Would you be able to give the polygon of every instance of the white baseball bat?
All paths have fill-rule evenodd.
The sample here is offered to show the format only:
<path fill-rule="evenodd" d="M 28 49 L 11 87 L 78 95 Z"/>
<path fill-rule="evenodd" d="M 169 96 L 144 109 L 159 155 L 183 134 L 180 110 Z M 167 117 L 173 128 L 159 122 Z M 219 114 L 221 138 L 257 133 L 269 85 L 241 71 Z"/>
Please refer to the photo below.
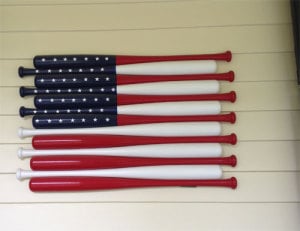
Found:
<path fill-rule="evenodd" d="M 94 155 L 117 156 L 142 157 L 168 157 L 172 158 L 183 157 L 189 158 L 198 157 L 217 157 L 221 156 L 222 151 L 222 147 L 220 143 L 178 143 L 174 144 L 154 144 L 140 145 L 119 147 L 103 148 L 97 148 L 75 149 L 60 149 L 44 150 L 26 149 L 20 148 L 18 151 L 18 157 L 22 159 L 23 158 L 38 156 L 65 155 Z"/>
<path fill-rule="evenodd" d="M 44 177 L 117 177 L 128 178 L 151 179 L 218 179 L 222 177 L 222 168 L 218 165 L 161 165 L 159 166 L 133 167 L 123 168 L 108 169 L 94 170 L 86 170 L 64 171 L 33 171 L 18 169 L 16 175 L 17 179 L 21 180 L 29 178 Z"/>
<path fill-rule="evenodd" d="M 121 74 L 143 75 L 147 74 L 148 75 L 175 75 L 184 74 L 215 73 L 217 69 L 216 61 L 210 60 L 202 60 L 200 61 L 195 60 L 191 61 L 172 61 L 158 62 L 142 63 L 123 65 L 116 65 L 116 73 Z"/>
<path fill-rule="evenodd" d="M 60 135 L 83 134 L 95 134 L 118 135 L 124 135 L 147 136 L 160 136 L 164 137 L 177 136 L 215 136 L 220 135 L 221 131 L 221 124 L 218 122 L 173 122 L 169 123 L 155 123 L 145 124 L 131 125 L 117 126 L 107 127 L 87 128 L 65 129 L 31 129 L 19 128 L 18 133 L 20 138 L 28 137 L 38 135 Z"/>
<path fill-rule="evenodd" d="M 208 115 L 219 114 L 221 111 L 221 103 L 218 101 L 183 101 L 179 102 L 172 102 L 150 103 L 140 104 L 128 105 L 124 105 L 118 106 L 117 111 L 118 109 L 118 114 L 137 115 L 203 115 L 207 114 Z"/>
<path fill-rule="evenodd" d="M 216 80 L 190 80 L 188 81 L 167 81 L 163 82 L 145 83 L 134 84 L 122 85 L 118 86 L 117 89 L 118 94 L 142 95 L 182 95 L 205 94 L 211 94 L 218 93 L 220 89 L 220 83 Z"/>

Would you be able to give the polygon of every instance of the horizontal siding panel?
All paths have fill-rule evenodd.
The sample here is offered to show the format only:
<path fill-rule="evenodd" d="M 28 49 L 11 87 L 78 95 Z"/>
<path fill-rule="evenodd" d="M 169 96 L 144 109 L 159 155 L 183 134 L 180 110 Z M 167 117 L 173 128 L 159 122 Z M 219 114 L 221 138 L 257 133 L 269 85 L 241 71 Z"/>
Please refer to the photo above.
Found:
<path fill-rule="evenodd" d="M 255 204 L 243 203 L 234 204 L 218 203 L 136 203 L 132 204 L 126 203 L 82 203 L 78 204 L 6 204 L 0 206 L 0 213 L 4 219 L 2 222 L 3 227 L 9 227 L 13 230 L 39 230 L 42 225 L 45 231 L 73 229 L 72 230 L 76 231 L 84 230 L 89 223 L 89 230 L 99 230 L 99 227 L 104 230 L 131 230 L 164 230 L 168 231 L 181 230 L 199 230 L 199 227 L 209 227 L 210 230 L 248 230 L 267 231 L 265 230 L 282 231 L 295 231 L 300 226 L 299 217 L 300 204 L 280 203 Z M 29 214 L 34 218 L 34 222 L 26 216 L 23 214 Z M 280 219 L 265 219 L 272 217 L 280 217 Z M 17 216 L 19 222 L 14 222 Z M 73 219 L 79 217 L 81 219 Z"/>
<path fill-rule="evenodd" d="M 24 32 L 14 33 L 2 33 L 0 41 L 3 45 L 3 50 L 0 55 L 0 59 L 25 58 L 30 58 L 38 54 L 43 54 L 68 53 L 72 54 L 81 53 L 112 53 L 119 54 L 124 53 L 149 54 L 158 55 L 163 54 L 176 54 L 199 53 L 210 52 L 208 44 L 213 44 L 214 50 L 222 51 L 230 48 L 234 53 L 273 52 L 289 52 L 293 51 L 293 37 L 290 23 L 281 25 L 244 26 L 234 27 L 185 28 L 179 29 L 138 30 L 109 31 L 69 32 L 36 32 L 28 33 Z M 155 46 L 149 46 L 149 44 L 155 44 Z"/>
<path fill-rule="evenodd" d="M 275 53 L 253 54 L 233 54 L 233 59 L 230 63 L 224 62 L 218 62 L 218 72 L 226 72 L 233 69 L 235 73 L 235 82 L 256 82 L 273 81 L 292 80 L 296 84 L 296 71 L 294 53 L 289 52 L 287 53 Z M 9 59 L 0 60 L 0 75 L 4 77 L 0 79 L 0 86 L 33 86 L 33 77 L 19 78 L 18 75 L 18 66 L 33 67 L 32 61 L 34 54 L 31 55 L 33 56 L 27 59 L 7 60 Z M 131 52 L 131 56 L 136 54 Z M 57 54 L 63 54 L 62 51 Z"/>
<path fill-rule="evenodd" d="M 300 171 L 300 159 L 298 155 L 300 148 L 300 141 L 256 141 L 246 142 L 240 141 L 236 146 L 228 145 L 223 145 L 223 156 L 228 156 L 234 153 L 237 157 L 238 163 L 235 168 L 223 166 L 224 171 L 238 172 L 243 171 Z M 28 169 L 29 167 L 29 158 L 21 160 L 17 157 L 17 152 L 18 148 L 23 148 L 32 149 L 31 144 L 1 144 L 0 147 L 2 160 L 0 163 L 0 173 L 14 173 L 17 167 Z"/>
<path fill-rule="evenodd" d="M 208 187 L 186 188 L 182 187 L 131 189 L 117 190 L 91 191 L 87 192 L 57 193 L 32 193 L 28 187 L 28 179 L 20 182 L 16 179 L 15 174 L 1 174 L 0 179 L 6 186 L 0 192 L 0 203 L 23 202 L 37 202 L 41 203 L 56 202 L 142 202 L 203 202 L 207 203 L 212 202 L 290 202 L 300 202 L 299 187 L 298 181 L 300 176 L 300 172 L 226 172 L 223 177 L 228 177 L 235 176 L 238 180 L 238 188 L 234 190 L 226 188 L 212 188 Z"/>
<path fill-rule="evenodd" d="M 78 30 L 82 31 L 89 30 L 115 30 L 140 29 L 194 27 L 238 25 L 261 24 L 275 24 L 290 23 L 290 8 L 288 2 L 262 2 L 259 4 L 251 1 L 245 2 L 238 2 L 234 1 L 226 2 L 214 1 L 210 2 L 204 1 L 178 1 L 174 2 L 162 2 L 158 5 L 156 2 L 135 4 L 118 4 L 74 5 L 48 5 L 3 7 L 2 14 L 4 20 L 0 31 L 69 31 Z M 80 18 L 81 13 L 86 15 Z M 203 9 L 199 14 L 199 9 Z"/>
<path fill-rule="evenodd" d="M 300 110 L 300 104 L 299 100 L 300 94 L 298 87 L 294 81 L 276 81 L 274 82 L 247 82 L 225 83 L 221 83 L 221 93 L 225 93 L 231 91 L 236 91 L 237 99 L 235 103 L 226 102 L 222 102 L 222 111 L 257 111 L 261 110 L 265 111 L 272 110 Z M 19 106 L 33 107 L 33 96 L 28 96 L 23 98 L 19 96 L 19 87 L 2 87 L 0 93 L 0 104 L 4 106 L 7 102 L 7 98 L 13 100 L 14 104 L 9 104 L 6 106 L 0 108 L 0 115 L 18 115 Z"/>
<path fill-rule="evenodd" d="M 229 133 L 236 132 L 238 136 L 241 141 L 248 141 L 263 140 L 267 141 L 286 140 L 300 140 L 300 129 L 298 119 L 300 115 L 300 111 L 259 111 L 255 112 L 237 112 L 237 121 L 235 125 L 229 124 L 223 124 L 223 134 L 227 134 Z M 3 122 L 1 125 L 1 130 L 0 143 L 28 143 L 29 138 L 21 139 L 17 138 L 17 131 L 20 126 L 29 128 L 31 125 L 31 118 L 22 119 L 17 116 L 1 116 Z"/>

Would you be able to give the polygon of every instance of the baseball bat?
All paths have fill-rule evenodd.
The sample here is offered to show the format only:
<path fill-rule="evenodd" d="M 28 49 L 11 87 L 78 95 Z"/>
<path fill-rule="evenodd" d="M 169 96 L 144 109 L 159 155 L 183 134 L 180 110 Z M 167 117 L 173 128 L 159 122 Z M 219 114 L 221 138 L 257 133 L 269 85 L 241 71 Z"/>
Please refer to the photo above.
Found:
<path fill-rule="evenodd" d="M 226 187 L 234 189 L 237 187 L 237 181 L 235 177 L 232 177 L 228 179 L 216 179 L 188 180 L 168 180 L 146 179 L 115 178 L 105 177 L 52 177 L 48 178 L 34 178 L 30 179 L 29 184 L 30 190 L 34 192 L 42 192 L 46 191 L 50 192 L 61 191 L 75 191 L 98 190 L 123 189 L 130 188 L 157 187 L 169 187 L 173 186 L 186 187 L 197 187 L 201 186 L 214 187 Z"/>
<path fill-rule="evenodd" d="M 232 55 L 230 51 L 227 51 L 223 53 L 209 54 L 203 54 L 181 55 L 155 56 L 142 56 L 120 55 L 40 55 L 34 57 L 33 62 L 35 68 L 50 68 L 73 67 L 82 67 L 105 66 L 110 66 L 127 64 L 140 63 L 151 62 L 172 61 L 195 60 L 212 60 L 227 61 L 227 62 L 231 61 Z"/>
<path fill-rule="evenodd" d="M 51 94 L 113 94 L 136 95 L 188 95 L 207 94 L 211 94 L 218 93 L 220 88 L 218 80 L 198 80 L 194 81 L 190 80 L 191 81 L 168 81 L 164 82 L 144 83 L 123 85 L 117 86 L 92 87 L 88 88 L 84 87 L 76 88 L 59 88 L 55 89 L 35 88 L 20 87 L 19 93 L 21 97 L 30 95 Z"/>
<path fill-rule="evenodd" d="M 175 81 L 200 80 L 207 80 L 230 81 L 230 82 L 234 81 L 234 71 L 230 71 L 226 73 L 204 74 L 175 75 L 125 75 L 103 74 L 74 74 L 52 75 L 36 75 L 34 79 L 35 86 L 38 88 L 54 89 L 67 88 L 100 87 L 110 86 L 114 87 L 122 85 L 144 83 L 154 82 Z"/>
<path fill-rule="evenodd" d="M 178 102 L 159 102 L 155 103 L 135 104 L 130 105 L 110 106 L 91 108 L 68 108 L 50 109 L 52 108 L 43 109 L 29 108 L 21 107 L 19 111 L 21 118 L 28 115 L 49 114 L 110 114 L 114 115 L 118 114 L 129 115 L 142 115 L 165 116 L 204 115 L 213 115 L 221 113 L 221 103 L 218 101 L 180 101 Z"/>
<path fill-rule="evenodd" d="M 21 138 L 39 135 L 62 135 L 83 134 L 122 135 L 147 136 L 160 136 L 164 137 L 171 136 L 213 136 L 220 135 L 221 131 L 221 124 L 218 122 L 173 122 L 168 123 L 158 123 L 142 124 L 134 125 L 114 126 L 110 127 L 90 128 L 64 129 L 27 129 L 20 127 L 18 133 L 20 138 Z"/>
<path fill-rule="evenodd" d="M 216 61 L 210 60 L 204 60 L 198 61 L 192 60 L 194 61 L 178 61 L 156 62 L 144 63 L 132 64 L 109 66 L 83 67 L 70 68 L 50 69 L 36 69 L 20 67 L 18 72 L 20 77 L 31 75 L 42 74 L 49 74 L 53 75 L 62 74 L 68 74 L 72 73 L 77 74 L 116 74 L 139 75 L 172 75 L 195 74 L 206 74 L 215 73 L 217 69 Z"/>
<path fill-rule="evenodd" d="M 233 145 L 237 143 L 237 137 L 233 132 L 232 134 L 223 136 L 209 136 L 187 137 L 167 137 L 141 136 L 99 135 L 54 135 L 34 136 L 32 140 L 32 146 L 36 149 L 72 149 L 95 148 L 104 148 L 121 146 L 142 145 L 158 144 L 162 144 L 187 143 L 227 143 Z M 187 149 L 183 152 L 177 147 L 171 149 L 169 153 L 173 153 L 174 154 L 177 149 L 181 154 L 183 153 L 187 155 L 187 152 L 193 152 L 198 149 L 189 148 L 185 147 Z M 209 150 L 198 147 L 199 153 L 201 149 L 208 153 L 212 152 L 210 147 Z M 138 152 L 145 154 L 150 146 L 148 146 L 144 148 L 143 152 L 139 150 Z M 151 150 L 151 156 L 154 153 L 159 153 L 160 149 L 153 152 Z M 133 153 L 133 149 L 129 151 Z M 129 152 L 125 154 L 129 156 Z M 118 154 L 121 153 L 119 149 Z M 128 149 L 124 149 L 125 152 Z M 191 154 L 188 155 L 192 156 Z"/>
<path fill-rule="evenodd" d="M 127 157 L 113 156 L 115 157 L 107 156 L 74 156 L 40 156 L 31 158 L 30 162 L 30 166 L 32 170 L 73 170 L 96 169 L 123 168 L 128 167 L 149 166 L 166 165 L 228 165 L 234 167 L 237 161 L 234 155 L 228 157 L 210 158 L 156 158 L 152 157 L 148 158 L 144 157 Z"/>
<path fill-rule="evenodd" d="M 20 180 L 37 177 L 121 177 L 128 178 L 151 179 L 216 179 L 220 179 L 222 176 L 222 168 L 218 165 L 160 165 L 158 166 L 149 166 L 120 168 L 108 169 L 86 170 L 62 171 L 35 171 L 19 169 L 17 170 L 16 175 L 17 179 Z"/>
<path fill-rule="evenodd" d="M 120 105 L 143 104 L 148 103 L 177 102 L 196 101 L 228 101 L 233 103 L 236 99 L 236 95 L 234 91 L 222 94 L 188 95 L 101 95 L 97 94 L 69 95 L 43 95 L 34 97 L 34 104 L 36 108 L 41 109 L 45 109 L 80 108 L 92 108 L 113 106 L 116 107 Z"/>
<path fill-rule="evenodd" d="M 38 149 L 26 149 L 20 148 L 18 151 L 18 157 L 21 159 L 30 157 L 43 156 L 68 156 L 72 155 L 83 156 L 109 156 L 146 157 L 169 158 L 181 158 L 186 157 L 190 158 L 211 157 L 220 157 L 222 153 L 222 147 L 220 143 L 155 143 L 149 144 L 145 142 L 140 144 L 137 142 L 128 147 L 129 143 L 125 144 L 128 146 L 122 146 L 122 139 L 120 145 L 121 146 L 116 147 L 118 143 L 114 146 L 105 145 L 101 148 L 81 148 L 55 149 L 51 148 L 42 150 L 39 148 L 44 148 L 43 146 L 39 146 L 35 141 L 33 147 Z M 136 137 L 129 137 L 129 139 L 133 140 Z M 56 140 L 59 142 L 60 139 Z M 136 138 L 139 140 L 139 137 Z M 189 141 L 192 142 L 193 140 Z"/>
<path fill-rule="evenodd" d="M 89 128 L 98 127 L 115 126 L 119 126 L 135 124 L 157 123 L 168 122 L 187 122 L 206 121 L 210 121 L 227 122 L 234 123 L 236 119 L 234 112 L 228 114 L 210 115 L 184 116 L 145 116 L 123 115 L 103 115 L 93 114 L 91 115 L 87 114 L 65 115 L 37 115 L 33 116 L 32 120 L 32 124 L 34 128 L 39 129 L 51 128 L 55 129 L 62 128 Z"/>

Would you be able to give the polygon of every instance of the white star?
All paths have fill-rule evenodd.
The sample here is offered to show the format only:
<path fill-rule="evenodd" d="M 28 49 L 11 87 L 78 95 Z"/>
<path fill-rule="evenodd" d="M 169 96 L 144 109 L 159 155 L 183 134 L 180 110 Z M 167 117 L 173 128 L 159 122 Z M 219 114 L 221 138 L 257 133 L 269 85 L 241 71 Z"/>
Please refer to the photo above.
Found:
<path fill-rule="evenodd" d="M 94 58 L 96 59 L 97 62 L 99 59 L 99 57 Z"/>
<path fill-rule="evenodd" d="M 44 82 L 44 79 L 39 80 L 42 82 Z"/>
<path fill-rule="evenodd" d="M 75 120 L 72 118 L 71 121 L 73 124 Z"/>
<path fill-rule="evenodd" d="M 48 69 L 48 73 L 51 73 L 51 71 L 52 70 Z"/>
<path fill-rule="evenodd" d="M 94 98 L 94 101 L 97 102 L 98 100 L 98 98 Z"/>
<path fill-rule="evenodd" d="M 42 99 L 38 99 L 38 102 L 42 102 Z"/>
<path fill-rule="evenodd" d="M 90 72 L 94 72 L 94 69 L 92 68 L 91 67 Z"/>
<path fill-rule="evenodd" d="M 53 82 L 57 81 L 53 78 L 52 81 Z"/>
<path fill-rule="evenodd" d="M 101 107 L 100 112 L 103 112 L 105 110 L 102 108 Z"/>
<path fill-rule="evenodd" d="M 84 77 L 84 81 L 87 81 L 89 79 L 85 78 Z"/>
<path fill-rule="evenodd" d="M 59 123 L 62 123 L 64 121 L 61 119 L 59 119 Z"/>
<path fill-rule="evenodd" d="M 84 60 L 87 61 L 88 61 L 88 57 L 85 57 Z"/>
<path fill-rule="evenodd" d="M 94 111 L 91 109 L 89 109 L 89 112 L 92 113 Z"/>
<path fill-rule="evenodd" d="M 35 114 L 38 112 L 35 110 L 32 112 Z"/>
<path fill-rule="evenodd" d="M 108 77 L 106 77 L 106 81 L 109 81 L 111 79 Z"/>
<path fill-rule="evenodd" d="M 73 78 L 73 82 L 76 82 L 76 78 Z"/>
<path fill-rule="evenodd" d="M 79 68 L 79 72 L 82 72 L 84 70 L 80 69 Z"/>
<path fill-rule="evenodd" d="M 49 93 L 49 89 L 46 89 L 46 93 Z"/>
<path fill-rule="evenodd" d="M 81 110 L 79 109 L 76 111 L 79 113 L 81 113 Z"/>
<path fill-rule="evenodd" d="M 104 88 L 101 88 L 100 91 L 103 92 L 104 90 Z"/>
<path fill-rule="evenodd" d="M 89 92 L 93 92 L 93 89 L 91 88 L 90 87 Z"/>
<path fill-rule="evenodd" d="M 44 110 L 44 113 L 47 114 L 47 110 Z"/>
<path fill-rule="evenodd" d="M 73 61 L 77 61 L 77 58 L 75 57 L 74 56 Z"/>
<path fill-rule="evenodd" d="M 105 119 L 107 123 L 108 121 L 109 123 L 110 119 L 108 117 Z"/>
<path fill-rule="evenodd" d="M 58 115 L 60 111 L 58 110 L 56 110 L 56 112 Z"/>
<path fill-rule="evenodd" d="M 62 81 L 65 82 L 66 82 L 66 78 L 63 78 Z"/>
<path fill-rule="evenodd" d="M 83 98 L 82 101 L 85 102 L 86 102 L 86 98 Z"/>
<path fill-rule="evenodd" d="M 83 118 L 80 120 L 84 123 L 85 122 L 85 118 Z"/>
<path fill-rule="evenodd" d="M 67 113 L 70 113 L 70 109 L 67 109 Z"/>
<path fill-rule="evenodd" d="M 72 69 L 69 69 L 68 72 L 72 72 Z"/>
<path fill-rule="evenodd" d="M 99 81 L 99 78 L 97 77 L 96 76 L 95 81 Z"/>
<path fill-rule="evenodd" d="M 114 92 L 115 92 L 115 88 L 112 88 L 111 91 Z"/>
<path fill-rule="evenodd" d="M 107 96 L 106 101 L 110 101 L 110 98 L 108 97 Z"/>
<path fill-rule="evenodd" d="M 39 70 L 35 70 L 36 73 L 39 73 Z"/>
<path fill-rule="evenodd" d="M 96 117 L 92 120 L 95 122 L 99 121 L 98 120 Z"/>
<path fill-rule="evenodd" d="M 48 123 L 51 123 L 52 122 L 49 118 L 48 121 Z"/>
<path fill-rule="evenodd" d="M 53 61 L 56 62 L 58 60 L 55 58 L 53 58 Z"/>
<path fill-rule="evenodd" d="M 36 119 L 36 123 L 39 123 L 39 119 Z"/>
<path fill-rule="evenodd" d="M 67 61 L 67 58 L 65 57 L 64 56 L 63 61 Z"/>
<path fill-rule="evenodd" d="M 65 99 L 63 98 L 62 97 L 61 102 L 65 102 Z"/>
<path fill-rule="evenodd" d="M 79 94 L 82 90 L 80 89 L 78 89 Z"/>
<path fill-rule="evenodd" d="M 54 99 L 52 98 L 51 97 L 50 102 L 54 102 Z"/>
<path fill-rule="evenodd" d="M 59 73 L 63 72 L 62 71 L 62 69 L 59 69 Z"/>
<path fill-rule="evenodd" d="M 45 58 L 42 58 L 42 62 L 45 62 L 46 61 Z"/>
<path fill-rule="evenodd" d="M 34 93 L 37 93 L 37 90 L 34 90 Z"/>
<path fill-rule="evenodd" d="M 68 92 L 71 93 L 73 91 L 70 89 L 68 89 Z"/>
<path fill-rule="evenodd" d="M 104 70 L 103 66 L 100 70 L 101 71 L 103 72 Z"/>
<path fill-rule="evenodd" d="M 107 57 L 105 57 L 105 60 L 108 61 L 110 59 Z"/>
<path fill-rule="evenodd" d="M 61 89 L 57 89 L 57 92 L 60 93 L 61 91 Z"/>
<path fill-rule="evenodd" d="M 77 100 L 74 98 L 73 97 L 72 102 L 75 102 Z"/>

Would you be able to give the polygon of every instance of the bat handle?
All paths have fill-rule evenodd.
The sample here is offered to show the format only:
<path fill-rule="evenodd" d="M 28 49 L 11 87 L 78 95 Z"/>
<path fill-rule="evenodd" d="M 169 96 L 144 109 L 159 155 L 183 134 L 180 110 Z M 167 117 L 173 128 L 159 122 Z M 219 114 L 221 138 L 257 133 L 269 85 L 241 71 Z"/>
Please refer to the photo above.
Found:
<path fill-rule="evenodd" d="M 156 187 L 169 187 L 173 186 L 192 187 L 198 187 L 202 186 L 211 187 L 226 187 L 234 189 L 237 187 L 237 179 L 233 177 L 227 179 L 205 180 L 166 180 L 144 179 L 115 178 L 103 177 L 52 177 L 50 178 L 32 178 L 29 183 L 29 187 L 31 191 L 37 192 L 50 191 L 75 191 L 98 190 L 123 189 L 128 188 Z"/>

